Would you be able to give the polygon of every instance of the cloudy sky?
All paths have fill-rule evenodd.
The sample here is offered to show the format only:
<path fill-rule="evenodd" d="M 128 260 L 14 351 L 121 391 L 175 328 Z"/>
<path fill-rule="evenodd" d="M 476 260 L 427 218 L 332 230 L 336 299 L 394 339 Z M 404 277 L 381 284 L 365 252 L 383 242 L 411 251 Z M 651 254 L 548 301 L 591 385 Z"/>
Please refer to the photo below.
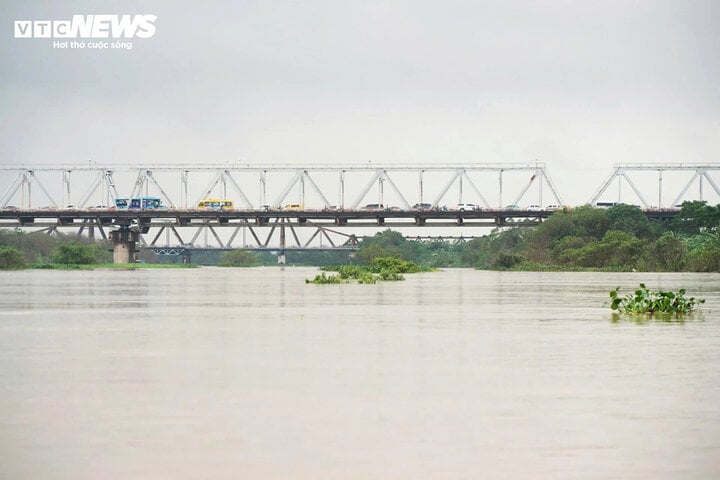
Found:
<path fill-rule="evenodd" d="M 1 1 L 0 14 L 5 32 L 0 47 L 0 164 L 98 163 L 111 165 L 133 163 L 299 163 L 524 162 L 545 161 L 556 184 L 570 202 L 584 201 L 617 162 L 718 162 L 720 149 L 720 2 L 714 1 L 392 1 L 114 1 Z M 150 39 L 134 39 L 132 51 L 53 50 L 50 39 L 13 39 L 13 20 L 69 19 L 74 14 L 156 14 L 157 33 Z"/>

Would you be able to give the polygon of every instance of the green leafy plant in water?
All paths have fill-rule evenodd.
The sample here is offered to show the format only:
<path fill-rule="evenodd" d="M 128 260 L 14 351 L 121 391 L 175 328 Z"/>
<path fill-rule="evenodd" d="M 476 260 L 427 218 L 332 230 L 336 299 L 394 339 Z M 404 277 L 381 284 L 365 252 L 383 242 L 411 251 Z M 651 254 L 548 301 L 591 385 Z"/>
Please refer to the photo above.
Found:
<path fill-rule="evenodd" d="M 347 265 L 331 266 L 321 267 L 325 271 L 334 271 L 339 275 L 326 277 L 319 275 L 313 280 L 306 280 L 306 283 L 347 283 L 351 280 L 354 280 L 361 284 L 374 284 L 378 281 L 401 281 L 406 279 L 402 274 L 432 271 L 434 270 L 429 267 L 420 266 L 412 262 L 390 257 L 377 257 L 371 265 Z M 329 280 L 336 278 L 343 281 Z"/>
<path fill-rule="evenodd" d="M 378 275 L 381 280 L 386 281 L 401 281 L 405 279 L 403 275 L 393 270 L 381 269 Z"/>
<path fill-rule="evenodd" d="M 348 283 L 348 280 L 343 278 L 338 275 L 327 275 L 323 272 L 322 274 L 316 275 L 314 279 L 310 280 L 305 278 L 305 284 L 337 284 Z"/>
<path fill-rule="evenodd" d="M 634 294 L 628 294 L 624 296 L 620 296 L 618 287 L 610 292 L 611 303 L 610 308 L 620 313 L 633 314 L 643 314 L 651 316 L 655 314 L 664 315 L 674 314 L 677 315 L 692 313 L 700 304 L 704 303 L 705 299 L 696 299 L 693 297 L 685 298 L 686 290 L 681 288 L 676 294 L 670 291 L 650 291 L 645 284 L 641 283 L 638 289 L 634 291 Z"/>

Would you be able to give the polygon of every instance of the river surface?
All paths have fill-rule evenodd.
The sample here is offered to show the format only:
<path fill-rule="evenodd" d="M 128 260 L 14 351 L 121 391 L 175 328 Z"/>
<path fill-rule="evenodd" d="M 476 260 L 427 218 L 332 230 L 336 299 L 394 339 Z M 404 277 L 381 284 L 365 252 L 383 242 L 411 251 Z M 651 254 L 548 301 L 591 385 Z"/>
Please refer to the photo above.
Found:
<path fill-rule="evenodd" d="M 309 268 L 206 269 L 181 270 L 0 272 L 0 478 L 21 480 L 148 479 L 696 479 L 720 479 L 720 276 L 716 274 L 523 273 L 452 270 L 407 276 L 407 281 L 365 285 L 305 285 L 317 270 Z M 681 288 L 707 300 L 703 315 L 683 323 L 611 321 L 607 292 L 620 284 L 626 291 L 643 281 L 651 287 Z"/>

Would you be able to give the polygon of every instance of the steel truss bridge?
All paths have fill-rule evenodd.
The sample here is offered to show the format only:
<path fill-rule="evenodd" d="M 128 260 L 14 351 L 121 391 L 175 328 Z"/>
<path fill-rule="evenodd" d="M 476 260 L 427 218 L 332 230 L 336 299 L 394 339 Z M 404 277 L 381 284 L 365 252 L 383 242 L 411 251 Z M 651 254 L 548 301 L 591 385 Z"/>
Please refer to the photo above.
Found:
<path fill-rule="evenodd" d="M 149 248 L 189 247 L 196 248 L 310 249 L 315 248 L 355 248 L 359 228 L 432 228 L 534 226 L 564 203 L 543 162 L 522 164 L 308 165 L 274 165 L 262 166 L 231 164 L 220 165 L 76 166 L 21 166 L 0 168 L 0 228 L 26 227 L 51 233 L 71 230 L 84 236 L 108 238 L 108 230 L 131 229 L 137 233 L 137 243 Z M 707 193 L 720 196 L 717 180 L 720 164 L 618 164 L 589 200 L 593 206 L 617 191 L 612 203 L 641 204 L 651 218 L 671 218 L 694 184 L 698 186 L 700 199 Z M 152 210 L 117 210 L 112 207 L 115 198 L 136 198 L 142 196 L 158 196 L 167 208 Z M 192 208 L 207 198 L 232 199 L 234 209 L 216 211 Z M 672 177 L 680 172 L 690 177 L 678 192 L 666 195 Z M 651 188 L 657 190 L 657 205 L 648 200 Z M 631 198 L 623 197 L 622 185 L 630 185 Z M 642 175 L 657 175 L 650 188 Z M 668 206 L 663 203 L 665 198 L 674 198 Z"/>

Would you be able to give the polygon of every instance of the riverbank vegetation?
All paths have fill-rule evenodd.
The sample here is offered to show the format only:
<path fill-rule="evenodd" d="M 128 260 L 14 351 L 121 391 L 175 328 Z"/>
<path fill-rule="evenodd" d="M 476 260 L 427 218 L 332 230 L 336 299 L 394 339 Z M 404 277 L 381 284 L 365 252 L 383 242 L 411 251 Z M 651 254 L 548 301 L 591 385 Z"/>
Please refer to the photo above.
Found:
<path fill-rule="evenodd" d="M 673 220 L 659 221 L 648 219 L 639 207 L 621 204 L 608 209 L 601 209 L 585 206 L 556 212 L 536 228 L 520 227 L 496 230 L 483 237 L 453 244 L 445 242 L 417 242 L 405 239 L 397 232 L 383 232 L 361 242 L 354 259 L 356 263 L 367 264 L 377 257 L 393 257 L 411 261 L 421 265 L 439 267 L 461 266 L 482 269 L 538 271 L 682 271 L 704 272 L 720 271 L 720 207 L 697 201 L 684 203 L 678 215 Z"/>
<path fill-rule="evenodd" d="M 97 241 L 72 235 L 55 234 L 51 235 L 41 232 L 35 232 L 27 233 L 15 228 L 15 230 L 0 230 L 0 269 L 39 268 L 68 268 L 72 266 L 88 265 L 112 262 L 111 245 L 106 241 Z"/>
<path fill-rule="evenodd" d="M 481 269 L 539 271 L 627 271 L 720 272 L 720 206 L 712 206 L 703 201 L 684 202 L 678 215 L 672 220 L 649 220 L 638 207 L 621 204 L 606 210 L 585 206 L 556 212 L 536 227 L 519 226 L 514 228 L 497 229 L 482 237 L 466 241 L 414 240 L 398 232 L 387 230 L 363 239 L 356 250 L 287 252 L 287 264 L 320 266 L 341 265 L 358 265 L 372 268 L 377 258 L 390 258 L 410 262 L 423 268 L 471 267 Z M 54 264 L 73 265 L 100 263 L 111 263 L 110 243 L 106 241 L 95 241 L 69 235 L 49 235 L 40 232 L 0 231 L 0 246 L 13 248 L 0 253 L 0 268 L 21 268 L 25 266 Z M 233 266 L 277 265 L 277 257 L 269 252 L 258 253 L 240 249 L 229 252 L 203 251 L 193 252 L 193 264 Z M 142 252 L 139 257 L 146 263 L 182 263 L 182 257 L 157 256 L 149 252 Z"/>
<path fill-rule="evenodd" d="M 557 212 L 536 228 L 519 234 L 513 248 L 506 253 L 516 255 L 501 267 L 529 270 L 542 269 L 563 269 L 621 271 L 720 271 L 720 240 L 718 236 L 720 221 L 720 209 L 701 202 L 686 202 L 678 216 L 671 221 L 655 221 L 648 219 L 638 207 L 621 204 L 606 210 L 592 208 L 587 206 L 564 212 Z M 502 252 L 494 261 L 504 258 Z"/>

